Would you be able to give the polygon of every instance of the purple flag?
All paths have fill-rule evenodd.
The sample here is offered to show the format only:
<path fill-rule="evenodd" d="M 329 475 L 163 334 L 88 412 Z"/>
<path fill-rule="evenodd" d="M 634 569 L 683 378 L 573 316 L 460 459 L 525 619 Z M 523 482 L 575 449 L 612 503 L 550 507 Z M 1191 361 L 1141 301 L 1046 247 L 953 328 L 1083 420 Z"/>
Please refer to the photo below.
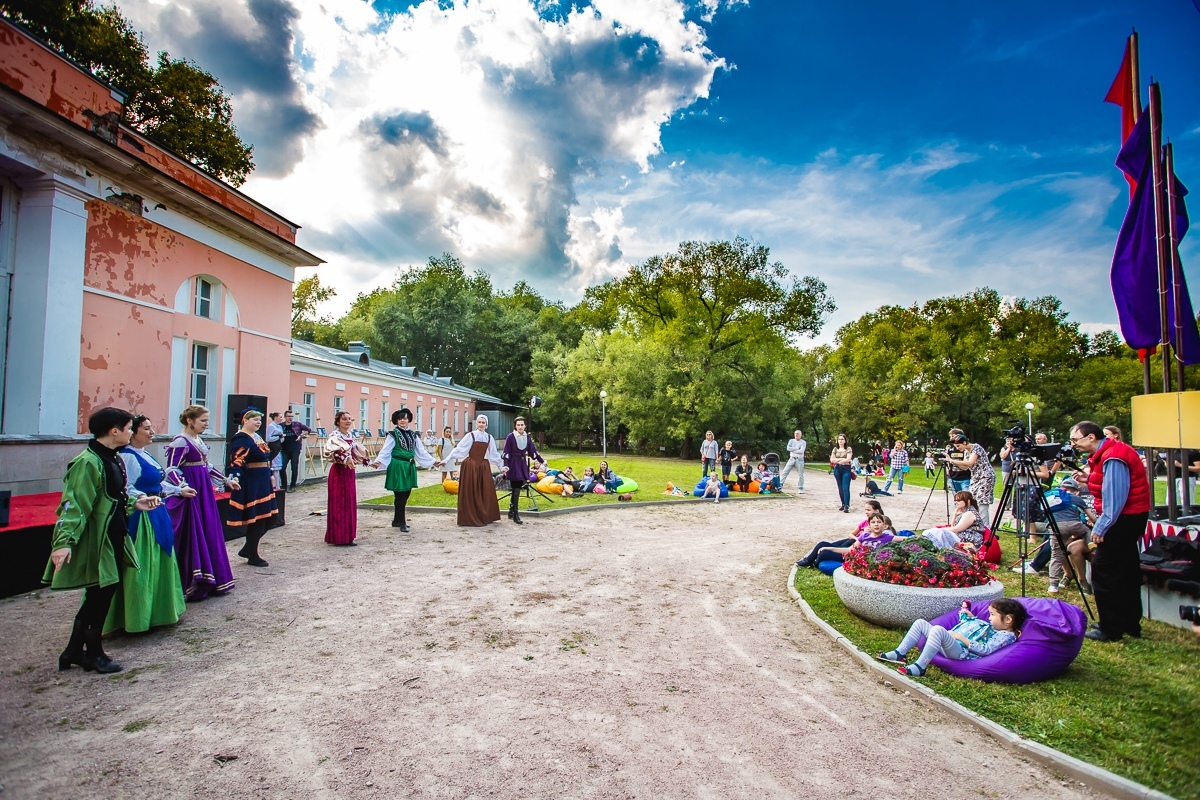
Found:
<path fill-rule="evenodd" d="M 1181 265 L 1179 277 L 1181 290 L 1182 334 L 1179 341 L 1174 342 L 1179 359 L 1186 365 L 1200 363 L 1200 334 L 1186 282 L 1186 278 Z M 1188 193 L 1187 188 L 1172 174 L 1175 191 L 1176 227 L 1176 248 L 1189 229 L 1189 221 L 1184 198 Z M 1175 338 L 1174 289 L 1173 283 L 1169 290 L 1168 319 L 1172 338 Z"/>
<path fill-rule="evenodd" d="M 1136 182 L 1137 186 L 1118 235 L 1110 276 L 1111 285 L 1123 338 L 1132 349 L 1148 349 L 1160 344 L 1161 328 L 1152 171 L 1150 115 L 1144 113 L 1139 118 L 1119 154 L 1115 164 Z M 1200 337 L 1185 284 L 1182 307 L 1188 316 L 1184 321 L 1183 341 L 1179 343 L 1179 351 L 1185 363 L 1200 363 Z M 1177 182 L 1177 226 L 1180 239 L 1187 230 L 1188 220 L 1183 199 L 1188 190 Z M 1174 338 L 1173 287 L 1168 281 L 1168 307 L 1170 334 Z"/>

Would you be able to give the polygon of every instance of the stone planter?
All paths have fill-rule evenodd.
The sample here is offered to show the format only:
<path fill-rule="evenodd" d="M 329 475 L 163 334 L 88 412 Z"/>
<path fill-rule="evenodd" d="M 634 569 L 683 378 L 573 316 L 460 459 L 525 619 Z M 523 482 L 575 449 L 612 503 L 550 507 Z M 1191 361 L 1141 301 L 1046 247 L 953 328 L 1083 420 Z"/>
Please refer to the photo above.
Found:
<path fill-rule="evenodd" d="M 917 619 L 931 620 L 960 606 L 963 600 L 974 602 L 987 601 L 1004 597 L 1004 587 L 999 581 L 993 580 L 982 586 L 967 588 L 933 588 L 896 585 L 862 578 L 848 574 L 842 567 L 833 572 L 835 588 L 844 605 L 857 616 L 880 626 L 906 629 Z"/>

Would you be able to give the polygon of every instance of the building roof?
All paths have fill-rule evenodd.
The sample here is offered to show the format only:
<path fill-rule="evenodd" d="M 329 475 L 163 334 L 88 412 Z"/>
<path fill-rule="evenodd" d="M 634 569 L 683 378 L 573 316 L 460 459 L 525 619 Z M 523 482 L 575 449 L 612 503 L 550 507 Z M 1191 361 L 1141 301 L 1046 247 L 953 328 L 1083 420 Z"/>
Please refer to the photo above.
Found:
<path fill-rule="evenodd" d="M 416 367 L 398 365 L 371 357 L 365 352 L 344 351 L 302 340 L 291 339 L 291 355 L 346 368 L 351 368 L 375 374 L 375 382 L 391 383 L 398 380 L 418 388 L 423 388 L 431 393 L 442 394 L 449 392 L 491 405 L 517 408 L 515 404 L 459 384 L 451 377 L 420 372 Z"/>

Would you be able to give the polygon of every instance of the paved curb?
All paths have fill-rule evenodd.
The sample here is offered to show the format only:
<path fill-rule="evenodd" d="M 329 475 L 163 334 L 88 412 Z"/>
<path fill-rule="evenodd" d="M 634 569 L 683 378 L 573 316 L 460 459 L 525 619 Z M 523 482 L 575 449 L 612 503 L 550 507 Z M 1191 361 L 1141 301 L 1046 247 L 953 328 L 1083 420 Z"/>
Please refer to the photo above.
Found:
<path fill-rule="evenodd" d="M 678 500 L 665 500 L 606 503 L 536 511 L 521 508 L 520 513 L 522 517 L 538 518 L 580 512 L 615 509 L 640 508 L 654 506 L 676 506 L 708 502 L 699 498 L 686 498 Z M 456 507 L 441 507 L 409 506 L 405 509 L 411 512 L 434 513 L 445 512 L 456 513 Z M 791 495 L 768 495 L 764 497 L 730 497 L 725 499 L 735 501 L 758 501 L 766 499 L 783 499 Z M 360 509 L 381 510 L 393 511 L 394 507 L 383 504 L 357 503 Z"/>
<path fill-rule="evenodd" d="M 795 588 L 794 584 L 797 566 L 793 564 L 787 580 L 788 593 L 795 601 L 809 621 L 825 632 L 868 669 L 907 689 L 930 704 L 940 707 L 963 720 L 973 724 L 1019 753 L 1063 774 L 1111 793 L 1117 797 L 1156 800 L 1175 800 L 1171 796 L 1120 776 L 1040 743 L 1025 738 L 981 715 L 884 665 L 859 649 L 856 645 L 816 614 Z"/>

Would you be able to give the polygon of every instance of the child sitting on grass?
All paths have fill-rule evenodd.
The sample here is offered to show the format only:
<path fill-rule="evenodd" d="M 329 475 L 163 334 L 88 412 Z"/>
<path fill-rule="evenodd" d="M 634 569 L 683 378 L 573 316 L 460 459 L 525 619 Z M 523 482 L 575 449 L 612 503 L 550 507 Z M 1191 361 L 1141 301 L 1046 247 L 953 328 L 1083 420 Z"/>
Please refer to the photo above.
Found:
<path fill-rule="evenodd" d="M 719 504 L 720 493 L 723 483 L 715 471 L 709 474 L 708 479 L 703 492 L 702 499 L 711 496 L 715 498 L 715 502 Z"/>
<path fill-rule="evenodd" d="M 973 659 L 988 655 L 1015 642 L 1028 615 L 1023 605 L 1015 599 L 1003 598 L 990 602 L 988 622 L 970 614 L 968 601 L 963 601 L 959 614 L 959 623 L 950 630 L 934 625 L 923 619 L 916 620 L 895 650 L 877 654 L 879 660 L 900 665 L 897 672 L 912 677 L 924 676 L 933 657 L 938 654 L 957 660 Z M 926 643 L 914 664 L 905 666 L 905 657 L 921 638 L 926 637 Z"/>

